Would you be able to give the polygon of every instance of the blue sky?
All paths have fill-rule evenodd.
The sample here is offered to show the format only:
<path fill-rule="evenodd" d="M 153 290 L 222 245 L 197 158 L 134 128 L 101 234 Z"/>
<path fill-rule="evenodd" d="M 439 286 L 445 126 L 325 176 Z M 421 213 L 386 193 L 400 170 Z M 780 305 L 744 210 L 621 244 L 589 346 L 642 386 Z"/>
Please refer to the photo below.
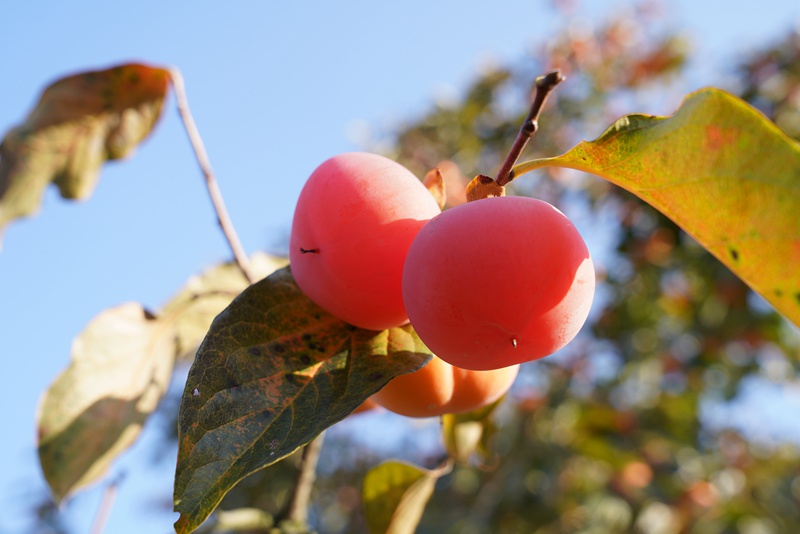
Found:
<path fill-rule="evenodd" d="M 0 0 L 1 133 L 23 120 L 46 83 L 75 71 L 100 68 L 131 60 L 178 67 L 184 74 L 191 105 L 233 220 L 248 252 L 274 248 L 288 232 L 294 203 L 306 177 L 319 162 L 337 153 L 358 148 L 347 133 L 360 123 L 382 129 L 420 115 L 436 95 L 461 89 L 489 57 L 511 62 L 565 24 L 544 0 L 453 1 L 351 2 L 177 2 L 25 1 Z M 157 310 L 193 273 L 230 256 L 216 224 L 201 177 L 171 100 L 156 131 L 131 160 L 105 166 L 99 188 L 87 203 L 65 203 L 50 190 L 39 215 L 7 227 L 0 252 L 0 327 L 6 380 L 0 398 L 6 407 L 0 451 L 0 502 L 4 502 L 0 533 L 20 533 L 29 496 L 45 488 L 34 454 L 34 415 L 40 394 L 68 363 L 71 339 L 101 310 L 133 299 Z M 724 66 L 753 45 L 766 43 L 800 24 L 800 3 L 783 0 L 761 0 L 755 12 L 751 1 L 682 0 L 668 3 L 666 23 L 686 31 L 692 43 L 692 73 L 688 90 L 718 82 Z M 154 469 L 128 474 L 106 532 L 169 532 L 174 518 L 169 514 L 148 514 L 144 488 L 151 487 L 152 498 L 170 498 L 172 466 L 169 460 Z M 68 523 L 75 532 L 87 532 L 102 492 L 95 488 L 73 500 L 64 508 Z M 629 6 L 629 2 L 585 2 L 590 19 Z M 131 465 L 149 456 L 144 442 L 125 460 Z"/>

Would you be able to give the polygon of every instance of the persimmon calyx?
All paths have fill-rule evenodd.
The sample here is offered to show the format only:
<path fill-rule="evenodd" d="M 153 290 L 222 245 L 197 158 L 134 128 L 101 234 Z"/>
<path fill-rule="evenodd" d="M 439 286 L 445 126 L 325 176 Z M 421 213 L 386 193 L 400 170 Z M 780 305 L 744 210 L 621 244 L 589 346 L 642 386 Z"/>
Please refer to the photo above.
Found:
<path fill-rule="evenodd" d="M 501 186 L 492 178 L 486 175 L 480 174 L 473 179 L 468 185 L 466 189 L 467 202 L 493 197 L 501 197 L 505 196 L 505 187 Z"/>

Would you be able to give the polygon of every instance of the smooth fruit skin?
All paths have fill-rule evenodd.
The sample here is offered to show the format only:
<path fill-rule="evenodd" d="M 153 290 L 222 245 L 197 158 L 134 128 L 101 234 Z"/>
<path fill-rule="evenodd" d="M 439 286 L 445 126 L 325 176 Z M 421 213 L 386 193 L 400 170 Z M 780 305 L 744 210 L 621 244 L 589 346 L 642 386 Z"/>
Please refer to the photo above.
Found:
<path fill-rule="evenodd" d="M 427 364 L 415 372 L 395 377 L 382 389 L 371 397 L 379 405 L 393 412 L 410 417 L 431 417 L 445 414 L 466 412 L 486 406 L 497 400 L 510 389 L 518 373 L 519 365 L 488 371 L 476 371 L 457 368 L 434 356 Z"/>
<path fill-rule="evenodd" d="M 537 359 L 555 352 L 573 339 L 587 318 L 594 294 L 595 280 L 593 264 L 584 241 L 566 216 L 546 202 L 526 197 L 495 197 L 475 201 L 447 210 L 430 221 L 418 234 L 408 253 L 403 276 L 403 293 L 409 318 L 418 335 L 431 351 L 447 362 L 460 368 L 480 370 L 494 369 Z"/>
<path fill-rule="evenodd" d="M 431 194 L 411 172 L 401 165 L 385 157 L 367 153 L 345 153 L 326 160 L 312 173 L 301 192 L 295 211 L 290 240 L 290 260 L 292 272 L 299 287 L 310 299 L 333 315 L 352 325 L 371 330 L 381 330 L 402 325 L 408 322 L 402 298 L 402 271 L 407 251 L 417 233 L 426 222 L 441 211 Z"/>

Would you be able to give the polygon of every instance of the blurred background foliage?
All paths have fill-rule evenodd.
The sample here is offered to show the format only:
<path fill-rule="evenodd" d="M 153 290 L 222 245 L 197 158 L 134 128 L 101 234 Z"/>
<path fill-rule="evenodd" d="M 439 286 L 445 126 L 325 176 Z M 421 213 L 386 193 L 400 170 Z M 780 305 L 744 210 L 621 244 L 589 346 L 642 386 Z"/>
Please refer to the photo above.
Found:
<path fill-rule="evenodd" d="M 709 254 L 662 215 L 623 190 L 578 171 L 551 168 L 511 183 L 510 194 L 537 196 L 556 205 L 576 222 L 591 248 L 600 282 L 592 315 L 581 335 L 559 354 L 526 365 L 510 395 L 497 412 L 488 440 L 489 455 L 457 468 L 440 480 L 417 532 L 473 534 L 506 533 L 727 533 L 762 534 L 800 532 L 800 449 L 795 441 L 746 431 L 722 415 L 748 383 L 763 388 L 797 387 L 799 333 Z M 449 184 L 449 206 L 463 202 L 463 185 L 477 173 L 491 174 L 499 167 L 527 111 L 534 76 L 559 67 L 567 77 L 544 109 L 539 131 L 522 159 L 560 154 L 584 138 L 594 138 L 622 114 L 657 110 L 686 92 L 691 43 L 669 30 L 657 36 L 643 30 L 660 15 L 645 2 L 640 9 L 589 25 L 584 22 L 564 28 L 543 47 L 529 51 L 513 65 L 488 65 L 458 99 L 442 99 L 422 116 L 370 140 L 364 148 L 386 152 L 421 176 L 435 166 L 443 170 Z M 327 433 L 311 512 L 313 527 L 320 533 L 366 532 L 359 490 L 365 472 L 388 456 L 400 456 L 427 467 L 437 466 L 446 452 L 435 436 L 439 427 L 384 413 L 369 412 L 353 416 Z M 743 58 L 718 85 L 742 96 L 792 136 L 800 139 L 800 33 L 789 33 Z M 257 507 L 279 517 L 285 508 L 298 467 L 297 455 L 247 478 L 225 497 L 221 509 Z M 37 508 L 42 532 L 63 532 L 51 505 Z M 377 446 L 361 433 L 378 425 L 393 447 Z M 177 413 L 177 402 L 168 399 L 161 411 Z"/>
<path fill-rule="evenodd" d="M 536 196 L 557 205 L 575 221 L 592 248 L 601 285 L 591 317 L 581 336 L 559 354 L 528 365 L 497 417 L 489 468 L 464 464 L 441 480 L 420 524 L 419 533 L 714 533 L 758 534 L 800 532 L 800 448 L 789 440 L 747 432 L 726 418 L 714 417 L 715 409 L 736 401 L 746 381 L 766 388 L 790 385 L 797 379 L 798 332 L 709 254 L 661 214 L 628 193 L 593 176 L 562 169 L 549 169 L 511 183 L 512 194 Z M 389 140 L 390 154 L 421 176 L 432 167 L 444 168 L 451 185 L 498 168 L 527 111 L 533 77 L 557 67 L 567 76 L 543 114 L 540 129 L 523 159 L 561 154 L 583 138 L 594 138 L 623 113 L 648 112 L 686 92 L 691 45 L 681 36 L 668 33 L 658 37 L 643 30 L 659 15 L 644 4 L 640 10 L 590 26 L 571 25 L 541 49 L 533 50 L 515 65 L 495 65 L 486 69 L 457 102 L 439 102 L 429 113 L 401 127 Z M 800 138 L 800 33 L 790 33 L 762 50 L 753 50 L 719 85 L 743 96 L 793 137 Z M 322 494 L 334 495 L 359 466 L 355 464 L 320 482 Z M 349 523 L 336 532 L 359 532 L 359 523 Z M 357 522 L 357 506 L 345 514 Z M 450 205 L 464 201 L 452 194 Z M 322 521 L 319 531 L 330 532 Z"/>

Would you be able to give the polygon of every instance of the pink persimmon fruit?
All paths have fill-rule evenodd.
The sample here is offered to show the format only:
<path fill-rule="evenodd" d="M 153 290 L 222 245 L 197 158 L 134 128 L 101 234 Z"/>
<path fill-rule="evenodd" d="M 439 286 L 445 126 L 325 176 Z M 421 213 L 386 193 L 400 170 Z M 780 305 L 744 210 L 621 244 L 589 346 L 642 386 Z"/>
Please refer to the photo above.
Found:
<path fill-rule="evenodd" d="M 595 279 L 593 264 L 586 245 L 572 222 L 561 212 L 546 202 L 526 197 L 494 197 L 473 201 L 447 210 L 432 219 L 417 235 L 407 255 L 403 276 L 403 292 L 406 309 L 412 325 L 421 339 L 435 355 L 456 367 L 478 370 L 496 369 L 540 358 L 556 351 L 573 339 L 587 318 L 594 295 Z"/>
<path fill-rule="evenodd" d="M 375 154 L 354 152 L 338 155 L 323 162 L 311 175 L 301 191 L 294 215 L 290 240 L 290 260 L 292 273 L 299 287 L 310 299 L 333 315 L 350 324 L 370 330 L 381 330 L 402 325 L 408 322 L 402 298 L 402 271 L 407 252 L 415 236 L 425 223 L 441 211 L 435 200 L 422 183 L 405 167 L 385 157 Z"/>

